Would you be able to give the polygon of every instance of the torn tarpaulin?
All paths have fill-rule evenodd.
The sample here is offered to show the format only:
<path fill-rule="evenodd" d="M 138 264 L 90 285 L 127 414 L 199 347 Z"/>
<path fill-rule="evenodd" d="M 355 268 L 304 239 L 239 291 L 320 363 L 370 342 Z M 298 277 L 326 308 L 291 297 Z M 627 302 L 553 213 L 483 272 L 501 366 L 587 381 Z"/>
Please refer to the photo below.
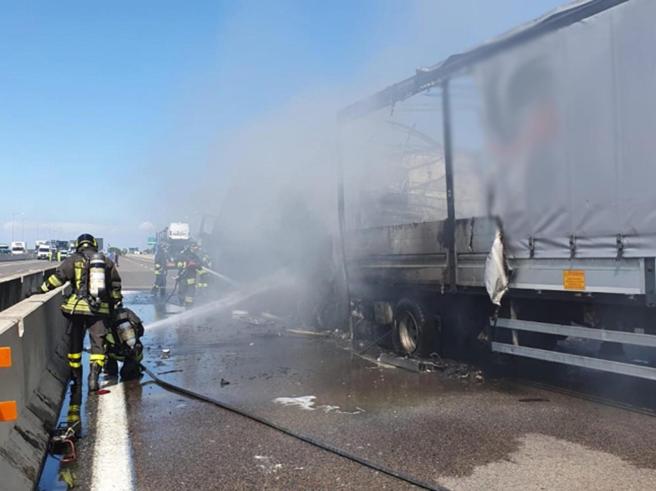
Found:
<path fill-rule="evenodd" d="M 509 281 L 509 269 L 506 262 L 504 252 L 504 248 L 501 231 L 497 229 L 491 249 L 486 259 L 485 268 L 485 283 L 486 289 L 491 301 L 496 305 L 500 305 L 502 299 L 508 289 Z"/>

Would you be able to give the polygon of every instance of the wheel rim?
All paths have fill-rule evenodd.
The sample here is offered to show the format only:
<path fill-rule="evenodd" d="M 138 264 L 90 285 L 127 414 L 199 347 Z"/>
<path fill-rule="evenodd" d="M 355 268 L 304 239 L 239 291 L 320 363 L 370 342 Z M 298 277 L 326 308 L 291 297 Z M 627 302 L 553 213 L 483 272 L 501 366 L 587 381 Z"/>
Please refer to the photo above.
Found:
<path fill-rule="evenodd" d="M 409 312 L 405 312 L 401 317 L 398 323 L 398 329 L 399 341 L 402 349 L 407 353 L 413 353 L 417 347 L 417 341 L 419 332 L 417 323 L 415 317 Z"/>

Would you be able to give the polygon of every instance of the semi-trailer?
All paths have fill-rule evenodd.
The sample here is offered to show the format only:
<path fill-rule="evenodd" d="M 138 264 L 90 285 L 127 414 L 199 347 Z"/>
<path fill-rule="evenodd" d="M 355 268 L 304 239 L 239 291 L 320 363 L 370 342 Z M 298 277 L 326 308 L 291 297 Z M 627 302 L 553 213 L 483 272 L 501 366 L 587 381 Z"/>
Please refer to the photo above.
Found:
<path fill-rule="evenodd" d="M 362 316 L 389 330 L 395 349 L 403 355 L 424 356 L 436 352 L 474 352 L 484 346 L 490 351 L 656 380 L 653 350 L 656 346 L 656 166 L 656 140 L 652 134 L 656 124 L 656 74 L 652 46 L 656 45 L 656 3 L 649 0 L 591 0 L 575 2 L 473 49 L 452 56 L 343 109 L 338 116 L 341 130 L 338 210 L 345 270 L 352 305 Z M 619 349 L 582 354 L 561 348 L 565 338 L 583 338 Z M 626 346 L 637 346 L 651 354 L 641 364 L 616 356 Z"/>

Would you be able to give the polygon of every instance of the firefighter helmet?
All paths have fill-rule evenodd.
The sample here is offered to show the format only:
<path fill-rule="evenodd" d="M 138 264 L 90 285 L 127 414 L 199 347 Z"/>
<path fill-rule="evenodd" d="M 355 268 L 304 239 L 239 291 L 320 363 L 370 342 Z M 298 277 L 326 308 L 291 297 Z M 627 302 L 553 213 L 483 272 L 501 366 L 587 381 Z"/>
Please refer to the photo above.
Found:
<path fill-rule="evenodd" d="M 79 250 L 83 248 L 83 246 L 92 247 L 97 249 L 97 242 L 95 238 L 90 234 L 85 233 L 80 235 L 77 239 L 76 244 L 76 249 Z"/>

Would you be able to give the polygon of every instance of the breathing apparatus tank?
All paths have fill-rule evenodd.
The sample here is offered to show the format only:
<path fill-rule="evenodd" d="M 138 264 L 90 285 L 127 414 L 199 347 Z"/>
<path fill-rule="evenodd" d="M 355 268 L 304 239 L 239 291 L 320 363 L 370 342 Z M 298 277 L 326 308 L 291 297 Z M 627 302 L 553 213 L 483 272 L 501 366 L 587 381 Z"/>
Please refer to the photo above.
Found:
<path fill-rule="evenodd" d="M 127 309 L 122 309 L 117 313 L 115 328 L 120 340 L 127 345 L 130 349 L 134 349 L 137 341 L 137 333 L 133 322 L 129 314 Z"/>
<path fill-rule="evenodd" d="M 105 294 L 105 290 L 106 280 L 105 276 L 106 264 L 104 256 L 100 253 L 96 253 L 90 258 L 89 269 L 89 295 L 96 301 L 100 301 Z"/>

